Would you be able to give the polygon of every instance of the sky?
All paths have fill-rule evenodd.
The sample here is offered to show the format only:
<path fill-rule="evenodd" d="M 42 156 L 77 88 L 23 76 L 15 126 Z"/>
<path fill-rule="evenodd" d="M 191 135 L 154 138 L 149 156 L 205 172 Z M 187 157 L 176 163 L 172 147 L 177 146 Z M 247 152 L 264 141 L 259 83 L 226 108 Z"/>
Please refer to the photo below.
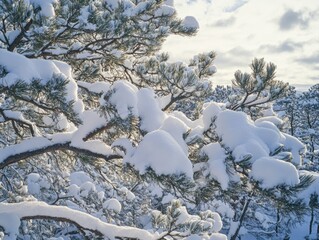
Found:
<path fill-rule="evenodd" d="M 301 90 L 306 90 L 309 86 L 319 83 L 319 0 L 175 0 L 174 4 L 178 14 L 182 18 L 186 16 L 194 16 L 199 23 L 200 29 L 195 37 L 170 36 L 165 43 L 162 50 L 169 52 L 172 61 L 186 61 L 196 54 L 213 50 L 218 54 L 215 63 L 217 71 L 213 78 L 213 84 L 230 84 L 235 71 L 239 69 L 244 72 L 250 72 L 249 65 L 255 57 L 264 59 L 277 65 L 277 79 L 287 82 Z"/>

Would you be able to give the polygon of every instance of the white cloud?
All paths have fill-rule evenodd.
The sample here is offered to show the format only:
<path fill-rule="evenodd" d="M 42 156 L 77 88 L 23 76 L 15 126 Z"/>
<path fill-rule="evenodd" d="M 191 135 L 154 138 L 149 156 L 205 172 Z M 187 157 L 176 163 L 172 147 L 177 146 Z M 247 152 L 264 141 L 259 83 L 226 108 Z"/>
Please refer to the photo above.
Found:
<path fill-rule="evenodd" d="M 195 16 L 200 24 L 200 30 L 195 38 L 170 37 L 165 44 L 163 50 L 171 52 L 172 60 L 187 60 L 197 53 L 214 50 L 218 53 L 216 62 L 218 69 L 214 82 L 229 83 L 236 69 L 249 70 L 248 66 L 254 57 L 264 57 L 266 61 L 273 61 L 278 67 L 277 74 L 280 79 L 291 84 L 313 84 L 318 83 L 318 71 L 313 70 L 318 66 L 312 60 L 318 56 L 314 53 L 319 52 L 318 36 L 319 20 L 317 16 L 319 12 L 319 1 L 315 0 L 300 1 L 296 0 L 263 1 L 259 0 L 214 0 L 210 2 L 205 0 L 193 0 L 188 4 L 183 0 L 175 0 L 175 4 L 178 14 L 182 17 L 189 15 Z"/>

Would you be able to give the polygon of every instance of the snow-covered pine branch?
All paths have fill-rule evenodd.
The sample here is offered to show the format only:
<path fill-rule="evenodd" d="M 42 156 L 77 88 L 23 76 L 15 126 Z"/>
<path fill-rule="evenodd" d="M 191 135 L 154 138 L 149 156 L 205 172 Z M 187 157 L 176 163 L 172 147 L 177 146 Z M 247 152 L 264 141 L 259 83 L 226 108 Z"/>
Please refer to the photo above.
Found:
<path fill-rule="evenodd" d="M 19 234 L 20 220 L 39 219 L 51 219 L 60 222 L 68 222 L 74 224 L 82 230 L 86 230 L 98 233 L 105 238 L 113 239 L 124 238 L 131 238 L 145 240 L 157 239 L 161 238 L 159 234 L 152 234 L 148 231 L 130 227 L 123 227 L 103 222 L 99 219 L 89 214 L 62 206 L 51 206 L 43 202 L 38 202 L 9 203 L 0 203 L 0 224 L 4 229 L 9 238 L 6 239 L 16 239 Z"/>

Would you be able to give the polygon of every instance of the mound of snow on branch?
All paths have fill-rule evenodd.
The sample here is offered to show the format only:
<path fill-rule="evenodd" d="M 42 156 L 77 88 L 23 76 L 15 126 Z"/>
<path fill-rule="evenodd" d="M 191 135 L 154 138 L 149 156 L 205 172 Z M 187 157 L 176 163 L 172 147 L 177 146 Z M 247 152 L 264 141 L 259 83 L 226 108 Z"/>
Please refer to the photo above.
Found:
<path fill-rule="evenodd" d="M 140 118 L 141 118 L 141 129 L 149 132 L 158 129 L 161 125 L 163 121 L 165 118 L 165 113 L 161 110 L 158 102 L 155 98 L 155 93 L 150 89 L 144 88 L 139 90 L 137 94 L 138 100 L 138 105 L 137 105 Z"/>
<path fill-rule="evenodd" d="M 19 81 L 23 81 L 27 84 L 31 84 L 34 79 L 40 80 L 40 83 L 45 84 L 50 80 L 56 75 L 60 76 L 69 81 L 66 86 L 66 101 L 74 101 L 74 107 L 75 112 L 80 113 L 84 110 L 83 102 L 79 100 L 77 95 L 78 87 L 75 81 L 72 76 L 72 71 L 71 67 L 67 64 L 63 62 L 54 60 L 34 59 L 29 59 L 18 53 L 13 53 L 3 49 L 0 49 L 0 64 L 8 73 L 2 78 L 0 78 L 0 85 L 7 87 L 9 87 L 15 84 Z"/>
<path fill-rule="evenodd" d="M 156 173 L 160 175 L 164 175 L 185 174 L 188 178 L 192 179 L 193 177 L 192 165 L 190 161 L 180 146 L 170 134 L 165 131 L 161 130 L 156 130 L 145 135 L 145 136 L 131 156 L 127 156 L 124 158 L 124 162 L 132 164 L 141 174 L 144 174 L 148 168 L 153 169 Z"/>
<path fill-rule="evenodd" d="M 113 210 L 114 212 L 118 213 L 120 212 L 122 208 L 121 204 L 117 199 L 113 198 L 107 200 L 103 203 L 103 207 L 109 209 L 109 210 Z"/>
<path fill-rule="evenodd" d="M 3 226 L 10 237 L 6 239 L 16 239 L 17 235 L 19 231 L 20 221 L 21 218 L 30 218 L 34 217 L 39 218 L 44 217 L 48 219 L 66 219 L 66 221 L 74 222 L 81 227 L 88 230 L 100 232 L 104 237 L 109 239 L 124 238 L 143 239 L 147 240 L 160 238 L 158 234 L 152 234 L 145 230 L 129 227 L 118 226 L 101 221 L 101 220 L 86 213 L 75 210 L 62 206 L 50 206 L 43 202 L 24 202 L 20 203 L 0 203 L 0 224 Z"/>
<path fill-rule="evenodd" d="M 223 110 L 215 103 L 210 103 L 203 112 L 203 119 L 204 129 L 207 130 L 213 122 L 217 134 L 220 139 L 222 144 L 232 152 L 235 161 L 239 162 L 245 159 L 249 158 L 252 163 L 258 159 L 263 157 L 267 157 L 273 153 L 278 149 L 282 147 L 288 150 L 291 150 L 293 158 L 292 162 L 297 165 L 301 164 L 300 152 L 304 151 L 305 147 L 299 140 L 294 137 L 281 133 L 274 123 L 270 121 L 257 121 L 256 123 L 249 119 L 249 116 L 242 112 L 237 112 L 229 110 Z"/>
<path fill-rule="evenodd" d="M 270 157 L 264 157 L 255 161 L 252 166 L 251 176 L 256 180 L 261 182 L 261 188 L 272 188 L 281 185 L 293 186 L 299 183 L 299 175 L 297 170 L 293 164 Z"/>
<path fill-rule="evenodd" d="M 208 162 L 208 166 L 209 172 L 212 178 L 216 180 L 220 183 L 222 189 L 227 189 L 230 180 L 228 175 L 226 171 L 226 167 L 225 162 L 226 157 L 224 149 L 221 147 L 219 143 L 211 143 L 207 145 L 205 145 L 202 149 L 202 154 L 203 154 L 207 155 L 209 159 Z"/>
<path fill-rule="evenodd" d="M 310 197 L 312 194 L 316 194 L 319 195 L 319 173 L 315 172 L 312 172 L 303 170 L 299 172 L 301 176 L 304 176 L 309 175 L 312 177 L 313 181 L 310 185 L 309 187 L 302 191 L 298 194 L 301 200 L 302 199 L 307 205 L 309 202 Z"/>
<path fill-rule="evenodd" d="M 185 28 L 195 29 L 199 29 L 199 24 L 197 20 L 192 16 L 186 16 L 183 20 L 183 22 L 182 23 Z"/>

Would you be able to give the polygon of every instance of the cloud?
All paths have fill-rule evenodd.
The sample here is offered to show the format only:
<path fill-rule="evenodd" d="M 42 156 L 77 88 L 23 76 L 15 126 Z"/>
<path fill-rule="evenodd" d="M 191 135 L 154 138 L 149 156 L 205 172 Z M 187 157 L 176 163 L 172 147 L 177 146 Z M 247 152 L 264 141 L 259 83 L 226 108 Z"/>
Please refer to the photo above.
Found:
<path fill-rule="evenodd" d="M 221 19 L 217 21 L 213 24 L 208 25 L 208 27 L 227 27 L 231 26 L 235 23 L 236 19 L 234 16 L 232 16 L 230 17 L 225 19 Z"/>
<path fill-rule="evenodd" d="M 259 50 L 264 52 L 277 53 L 290 52 L 294 52 L 294 51 L 303 47 L 303 45 L 304 44 L 295 42 L 288 40 L 287 40 L 277 45 L 270 45 L 272 44 L 266 45 L 268 44 L 260 46 Z"/>
<path fill-rule="evenodd" d="M 314 81 L 319 81 L 319 77 L 317 76 L 309 78 Z"/>
<path fill-rule="evenodd" d="M 319 52 L 318 52 L 316 53 L 315 53 L 309 56 L 300 58 L 297 59 L 298 62 L 304 64 L 311 64 L 311 65 L 313 64 L 318 65 L 319 63 Z M 319 66 L 315 66 L 316 68 Z"/>
<path fill-rule="evenodd" d="M 190 4 L 198 2 L 198 0 L 187 0 L 187 4 Z M 207 3 L 211 3 L 213 1 L 211 0 L 199 0 L 200 2 L 203 1 Z"/>
<path fill-rule="evenodd" d="M 235 11 L 244 5 L 249 1 L 247 0 L 236 0 L 236 2 L 232 5 L 225 8 L 225 11 L 228 12 L 233 12 Z"/>
<path fill-rule="evenodd" d="M 311 17 L 309 16 L 304 16 L 303 12 L 301 11 L 297 12 L 290 9 L 284 13 L 280 19 L 279 23 L 281 31 L 282 30 L 290 30 L 298 26 L 302 28 L 307 28 Z"/>
<path fill-rule="evenodd" d="M 241 47 L 236 47 L 226 52 L 217 52 L 216 64 L 219 65 L 223 65 L 223 67 L 229 67 L 236 68 L 236 70 L 239 68 L 248 66 L 253 58 L 252 52 L 245 49 Z"/>
<path fill-rule="evenodd" d="M 211 4 L 205 0 L 174 0 L 178 12 L 182 17 L 192 15 L 196 17 L 201 24 L 201 28 L 196 36 L 192 38 L 185 38 L 174 36 L 168 38 L 162 50 L 172 53 L 172 60 L 187 60 L 199 52 L 213 50 L 217 51 L 216 65 L 218 70 L 215 76 L 215 80 L 222 81 L 231 80 L 235 71 L 238 70 L 250 72 L 249 65 L 254 57 L 263 57 L 268 61 L 274 62 L 278 67 L 277 74 L 278 78 L 293 84 L 310 84 L 314 83 L 313 77 L 318 76 L 319 58 L 318 30 L 319 26 L 319 0 L 300 1 L 282 0 L 272 2 L 256 0 L 211 0 Z"/>

